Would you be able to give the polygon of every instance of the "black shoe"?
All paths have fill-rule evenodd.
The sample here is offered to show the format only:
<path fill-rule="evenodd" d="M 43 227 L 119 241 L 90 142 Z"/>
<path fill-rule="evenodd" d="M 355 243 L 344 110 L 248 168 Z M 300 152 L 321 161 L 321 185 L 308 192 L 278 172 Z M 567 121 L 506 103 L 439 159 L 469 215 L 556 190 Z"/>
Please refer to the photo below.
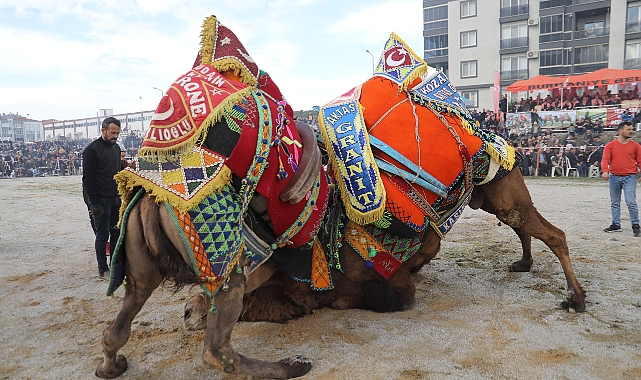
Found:
<path fill-rule="evenodd" d="M 638 237 L 640 237 L 641 235 L 641 228 L 639 224 L 634 224 L 636 225 L 632 225 L 633 235 L 633 236 Z"/>
<path fill-rule="evenodd" d="M 608 228 L 604 229 L 604 231 L 609 233 L 612 232 L 620 232 L 622 231 L 620 226 L 615 224 L 611 224 Z"/>
<path fill-rule="evenodd" d="M 99 271 L 99 278 L 102 280 L 108 280 L 109 278 L 110 272 L 108 271 Z"/>

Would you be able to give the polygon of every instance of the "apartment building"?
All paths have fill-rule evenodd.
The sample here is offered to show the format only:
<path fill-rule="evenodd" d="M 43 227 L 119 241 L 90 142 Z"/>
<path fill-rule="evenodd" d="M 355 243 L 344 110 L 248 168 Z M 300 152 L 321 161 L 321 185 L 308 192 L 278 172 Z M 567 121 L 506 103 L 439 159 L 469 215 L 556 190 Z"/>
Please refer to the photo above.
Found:
<path fill-rule="evenodd" d="M 462 96 L 472 101 L 475 108 L 493 109 L 495 72 L 500 72 L 501 93 L 505 93 L 505 87 L 519 80 L 541 75 L 564 75 L 581 74 L 608 67 L 616 69 L 641 69 L 641 0 L 424 0 L 424 58 L 429 65 L 445 72 Z"/>
<path fill-rule="evenodd" d="M 56 140 L 62 137 L 70 139 L 94 138 L 100 135 L 101 123 L 107 117 L 114 117 L 120 121 L 121 125 L 121 133 L 126 134 L 130 134 L 143 135 L 148 129 L 155 110 L 141 111 L 137 111 L 120 114 L 114 114 L 112 109 L 101 109 L 97 114 L 89 117 L 70 120 L 43 120 L 44 140 Z"/>
<path fill-rule="evenodd" d="M 29 142 L 41 141 L 44 135 L 43 130 L 43 125 L 41 121 L 33 120 L 27 117 L 24 117 L 16 113 L 2 113 L 0 116 L 0 141 L 10 141 L 22 143 Z"/>

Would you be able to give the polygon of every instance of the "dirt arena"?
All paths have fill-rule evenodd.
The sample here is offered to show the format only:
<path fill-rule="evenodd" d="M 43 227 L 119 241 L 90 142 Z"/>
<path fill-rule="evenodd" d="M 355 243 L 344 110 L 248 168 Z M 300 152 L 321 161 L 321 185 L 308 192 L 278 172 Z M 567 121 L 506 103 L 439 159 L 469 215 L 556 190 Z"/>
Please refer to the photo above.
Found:
<path fill-rule="evenodd" d="M 238 323 L 233 336 L 236 350 L 247 355 L 272 361 L 300 353 L 313 361 L 314 366 L 306 379 L 641 379 L 641 238 L 632 237 L 627 209 L 623 207 L 623 233 L 607 234 L 601 231 L 611 223 L 607 183 L 599 179 L 558 178 L 529 178 L 526 183 L 541 214 L 566 232 L 576 274 L 587 292 L 587 312 L 575 315 L 559 308 L 566 286 L 562 269 L 555 256 L 538 240 L 533 241 L 534 269 L 529 273 L 509 273 L 506 267 L 521 256 L 520 243 L 512 230 L 482 211 L 467 210 L 445 240 L 440 255 L 416 276 L 417 292 L 415 308 L 404 312 L 381 314 L 359 310 L 321 310 L 308 317 L 285 324 L 259 323 Z M 119 311 L 124 291 L 120 288 L 113 299 L 105 296 L 107 283 L 98 279 L 91 230 L 81 194 L 80 176 L 0 180 L 0 369 L 0 379 L 91 379 L 101 356 L 101 332 Z M 134 321 L 132 337 L 120 352 L 129 359 L 129 368 L 121 379 L 243 379 L 204 369 L 200 359 L 204 331 L 188 332 L 182 326 L 183 304 L 190 294 L 189 288 L 175 294 L 158 289 Z"/>

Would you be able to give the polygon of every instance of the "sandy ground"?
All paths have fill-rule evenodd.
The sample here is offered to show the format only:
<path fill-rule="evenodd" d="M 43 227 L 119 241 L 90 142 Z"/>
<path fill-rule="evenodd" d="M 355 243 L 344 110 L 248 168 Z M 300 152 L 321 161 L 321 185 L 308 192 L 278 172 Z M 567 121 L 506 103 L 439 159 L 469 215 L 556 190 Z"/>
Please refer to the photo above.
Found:
<path fill-rule="evenodd" d="M 601 231 L 610 223 L 607 183 L 599 179 L 556 178 L 528 178 L 527 183 L 539 212 L 566 232 L 576 274 L 587 292 L 587 313 L 572 314 L 558 308 L 564 298 L 565 280 L 558 260 L 539 240 L 533 242 L 535 265 L 530 273 L 508 273 L 507 265 L 520 257 L 520 245 L 514 233 L 489 214 L 468 209 L 445 240 L 440 255 L 416 276 L 418 292 L 415 308 L 404 312 L 381 314 L 359 310 L 338 311 L 326 309 L 287 324 L 238 323 L 232 339 L 238 352 L 273 361 L 299 353 L 314 361 L 314 366 L 306 379 L 641 379 L 641 238 L 633 238 L 626 208 L 623 212 L 624 233 L 608 234 Z M 124 291 L 120 288 L 113 299 L 105 296 L 107 283 L 98 279 L 93 247 L 93 239 L 81 193 L 79 176 L 0 180 L 0 379 L 91 379 L 101 356 L 101 333 L 120 308 Z M 121 379 L 242 379 L 204 369 L 200 360 L 204 332 L 187 332 L 182 325 L 182 311 L 189 289 L 176 294 L 158 289 L 134 321 L 132 337 L 120 352 L 129 359 L 129 368 Z"/>

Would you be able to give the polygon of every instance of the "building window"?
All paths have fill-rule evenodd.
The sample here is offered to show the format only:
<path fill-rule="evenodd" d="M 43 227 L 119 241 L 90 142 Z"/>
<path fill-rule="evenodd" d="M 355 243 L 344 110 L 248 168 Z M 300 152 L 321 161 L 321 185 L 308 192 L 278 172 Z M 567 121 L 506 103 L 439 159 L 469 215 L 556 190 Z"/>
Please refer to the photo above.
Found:
<path fill-rule="evenodd" d="M 540 43 L 548 42 L 568 40 L 572 38 L 572 14 L 557 14 L 555 15 L 539 17 L 539 30 L 540 34 L 539 39 Z"/>
<path fill-rule="evenodd" d="M 573 56 L 574 62 L 574 74 L 583 73 L 595 71 L 608 66 L 609 54 L 609 47 L 608 43 L 603 45 L 598 45 L 579 47 L 575 47 Z"/>
<path fill-rule="evenodd" d="M 445 5 L 426 9 L 424 9 L 424 30 L 428 30 L 447 27 L 449 22 L 447 21 L 448 15 L 448 7 L 449 6 Z"/>
<path fill-rule="evenodd" d="M 474 31 L 471 31 L 461 32 L 460 37 L 461 35 L 461 48 L 469 47 L 473 47 L 477 45 L 477 33 L 474 29 Z"/>
<path fill-rule="evenodd" d="M 477 62 L 478 61 L 475 60 L 471 61 L 462 61 L 461 64 L 461 78 L 466 78 L 477 77 Z"/>
<path fill-rule="evenodd" d="M 515 80 L 528 79 L 528 60 L 526 56 L 520 56 L 518 57 L 510 57 L 501 59 L 501 79 L 506 81 Z"/>
<path fill-rule="evenodd" d="M 624 65 L 624 69 L 628 70 L 632 70 L 632 69 L 636 70 L 641 68 L 641 41 L 635 41 L 633 42 L 629 42 L 626 44 Z"/>
<path fill-rule="evenodd" d="M 628 8 L 626 28 L 626 33 L 633 33 L 641 31 L 641 5 L 635 5 Z"/>
<path fill-rule="evenodd" d="M 501 0 L 500 17 L 504 17 L 513 16 L 524 14 L 529 14 L 529 0 Z"/>
<path fill-rule="evenodd" d="M 476 0 L 472 0 L 468 1 L 462 1 L 461 4 L 461 18 L 463 18 L 472 17 L 477 15 Z"/>
<path fill-rule="evenodd" d="M 520 47 L 525 47 L 529 46 L 528 33 L 528 28 L 526 24 L 516 25 L 511 26 L 503 27 L 501 31 L 501 43 L 500 48 L 504 49 Z"/>
<path fill-rule="evenodd" d="M 468 104 L 468 107 L 475 108 L 479 107 L 478 106 L 478 91 L 461 91 L 461 96 L 466 99 L 470 101 L 465 103 Z"/>
<path fill-rule="evenodd" d="M 448 55 L 448 34 L 444 34 L 440 35 L 430 36 L 424 39 L 424 51 L 425 59 L 439 57 Z"/>

